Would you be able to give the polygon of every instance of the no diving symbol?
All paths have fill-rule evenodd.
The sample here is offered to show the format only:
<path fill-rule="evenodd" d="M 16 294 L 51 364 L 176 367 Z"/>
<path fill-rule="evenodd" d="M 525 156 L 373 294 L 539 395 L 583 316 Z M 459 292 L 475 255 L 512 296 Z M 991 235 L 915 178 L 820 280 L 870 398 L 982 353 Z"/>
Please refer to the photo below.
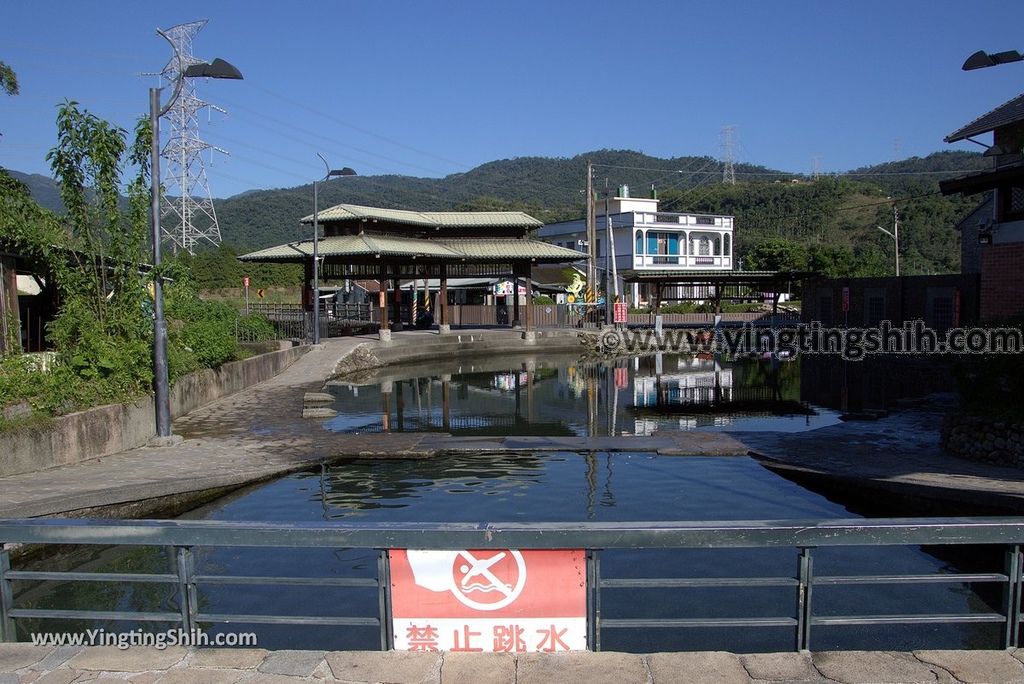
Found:
<path fill-rule="evenodd" d="M 508 606 L 520 596 L 525 585 L 527 574 L 525 561 L 520 551 L 512 549 L 501 549 L 481 551 L 460 550 L 454 551 L 408 549 L 405 553 L 416 585 L 435 592 L 449 592 L 461 603 L 475 610 L 494 611 Z"/>
<path fill-rule="evenodd" d="M 527 572 L 524 559 L 518 550 L 505 550 L 481 552 L 479 558 L 469 551 L 463 550 L 456 555 L 452 568 L 454 581 L 451 593 L 462 603 L 477 610 L 493 611 L 511 604 L 521 593 L 525 585 Z M 498 565 L 509 556 L 514 562 L 514 568 L 508 563 Z"/>

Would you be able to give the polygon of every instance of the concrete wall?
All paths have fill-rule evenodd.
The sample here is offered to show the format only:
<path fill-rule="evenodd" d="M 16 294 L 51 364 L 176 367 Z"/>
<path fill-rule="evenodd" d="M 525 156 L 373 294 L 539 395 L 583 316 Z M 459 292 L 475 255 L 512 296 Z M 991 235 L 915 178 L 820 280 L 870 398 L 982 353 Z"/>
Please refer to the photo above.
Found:
<path fill-rule="evenodd" d="M 0 477 L 32 472 L 100 457 L 146 444 L 155 434 L 154 404 L 150 396 L 131 404 L 102 406 L 56 418 L 39 427 L 29 427 L 0 435 Z M 217 369 L 208 369 L 180 378 L 172 389 L 170 397 L 172 417 L 178 417 L 208 403 L 275 376 L 308 351 L 309 347 L 291 347 L 285 349 L 226 364 Z"/>

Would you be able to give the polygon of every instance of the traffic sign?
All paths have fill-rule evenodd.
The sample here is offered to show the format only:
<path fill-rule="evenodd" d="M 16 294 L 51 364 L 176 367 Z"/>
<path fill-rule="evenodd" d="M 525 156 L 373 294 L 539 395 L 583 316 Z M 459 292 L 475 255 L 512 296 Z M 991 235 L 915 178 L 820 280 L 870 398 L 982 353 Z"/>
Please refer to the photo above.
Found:
<path fill-rule="evenodd" d="M 263 288 L 259 288 L 256 292 L 257 296 L 262 299 L 265 297 L 265 289 Z"/>
<path fill-rule="evenodd" d="M 243 285 L 245 288 L 249 288 L 250 284 L 250 278 L 249 276 L 245 276 L 244 278 L 243 276 Z"/>

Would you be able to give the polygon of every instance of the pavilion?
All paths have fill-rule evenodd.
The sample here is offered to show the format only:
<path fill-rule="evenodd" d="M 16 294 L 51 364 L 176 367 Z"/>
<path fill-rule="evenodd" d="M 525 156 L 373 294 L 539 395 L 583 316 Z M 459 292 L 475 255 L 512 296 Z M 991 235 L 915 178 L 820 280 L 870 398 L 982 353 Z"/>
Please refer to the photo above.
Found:
<path fill-rule="evenodd" d="M 538 264 L 569 263 L 587 259 L 587 254 L 534 239 L 531 234 L 543 223 L 523 212 L 492 211 L 478 212 L 424 212 L 340 204 L 318 212 L 317 220 L 324 228 L 317 250 L 322 262 L 320 277 L 325 280 L 372 279 L 380 282 L 379 299 L 381 330 L 395 329 L 401 330 L 404 323 L 415 323 L 402 320 L 401 281 L 437 279 L 439 286 L 435 316 L 443 331 L 449 326 L 448 278 L 501 277 L 525 280 L 527 297 L 532 289 L 532 267 Z M 240 256 L 241 261 L 276 263 L 302 263 L 305 269 L 303 302 L 306 308 L 312 310 L 313 238 L 279 245 Z M 513 297 L 512 326 L 520 325 L 519 297 Z M 532 330 L 532 307 L 526 306 L 525 327 Z M 388 316 L 388 282 L 394 303 L 392 315 Z M 303 224 L 313 224 L 313 214 L 300 219 Z"/>

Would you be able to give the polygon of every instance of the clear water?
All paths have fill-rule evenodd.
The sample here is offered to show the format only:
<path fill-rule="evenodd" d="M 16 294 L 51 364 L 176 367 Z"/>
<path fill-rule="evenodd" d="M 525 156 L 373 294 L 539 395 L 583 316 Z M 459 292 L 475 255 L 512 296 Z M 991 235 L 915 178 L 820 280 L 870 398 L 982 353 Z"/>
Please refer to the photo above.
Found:
<path fill-rule="evenodd" d="M 244 489 L 183 517 L 233 521 L 502 522 L 824 519 L 904 515 L 908 512 L 874 500 L 868 508 L 823 496 L 773 473 L 747 457 L 684 457 L 637 453 L 520 453 L 454 456 L 427 460 L 349 461 Z M 332 387 L 339 416 L 326 425 L 341 432 L 444 429 L 455 434 L 622 434 L 701 429 L 805 430 L 835 423 L 840 412 L 803 400 L 799 365 L 746 362 L 727 364 L 670 357 L 587 364 L 541 357 L 424 368 L 401 368 Z M 716 589 L 608 589 L 602 595 L 603 617 L 721 618 L 795 616 L 796 589 L 740 587 Z M 603 577 L 796 577 L 797 551 L 790 549 L 677 550 L 673 551 L 603 551 L 600 558 Z M 943 584 L 816 587 L 814 597 L 816 615 L 969 613 L 1001 611 L 999 592 L 985 585 Z M 197 549 L 197 573 L 313 577 L 376 577 L 378 555 L 370 549 Z M 200 611 L 216 613 L 376 617 L 377 591 L 330 588 L 200 586 Z M 815 549 L 814 571 L 820 575 L 1001 572 L 1002 552 L 981 547 L 951 551 L 913 547 Z M 812 649 L 998 648 L 999 625 L 814 627 Z M 603 649 L 640 651 L 678 650 L 791 651 L 794 628 L 605 629 Z M 149 585 L 14 582 L 19 607 L 43 607 L 178 611 L 173 589 Z M 380 635 L 372 628 L 233 625 L 203 625 L 210 631 L 256 631 L 263 648 L 378 649 Z M 165 549 L 77 548 L 27 566 L 127 572 L 170 572 L 172 565 Z M 127 628 L 126 624 L 18 620 L 21 639 L 40 629 Z"/>

